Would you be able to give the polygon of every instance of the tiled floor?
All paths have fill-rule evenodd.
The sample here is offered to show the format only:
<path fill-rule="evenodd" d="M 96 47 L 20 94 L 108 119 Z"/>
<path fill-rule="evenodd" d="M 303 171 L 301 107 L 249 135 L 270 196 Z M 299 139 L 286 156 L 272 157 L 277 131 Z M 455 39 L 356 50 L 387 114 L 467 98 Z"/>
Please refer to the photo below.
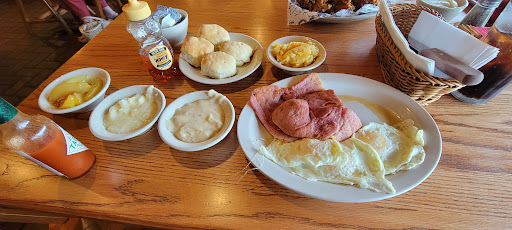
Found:
<path fill-rule="evenodd" d="M 50 23 L 32 24 L 34 34 L 29 34 L 24 25 L 21 14 L 18 9 L 14 0 L 0 0 L 0 7 L 1 11 L 0 16 L 0 96 L 16 106 L 37 87 L 50 75 L 85 44 L 79 42 L 77 38 L 81 35 L 78 29 L 79 23 L 69 12 L 64 14 L 63 16 L 75 33 L 74 36 L 68 36 L 60 23 Z M 32 17 L 36 18 L 48 11 L 46 5 L 40 0 L 23 0 L 26 10 Z M 52 13 L 49 17 L 54 17 Z"/>

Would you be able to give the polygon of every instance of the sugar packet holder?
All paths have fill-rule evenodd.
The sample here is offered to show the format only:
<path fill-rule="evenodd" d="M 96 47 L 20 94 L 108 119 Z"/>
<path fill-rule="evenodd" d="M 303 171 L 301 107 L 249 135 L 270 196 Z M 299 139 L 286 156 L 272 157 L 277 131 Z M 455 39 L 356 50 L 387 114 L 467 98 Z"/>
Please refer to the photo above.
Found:
<path fill-rule="evenodd" d="M 161 6 L 163 5 L 157 5 L 157 9 L 153 16 L 161 25 L 161 28 L 167 28 L 172 26 L 180 22 L 183 18 L 181 14 L 177 11 L 171 7 Z"/>

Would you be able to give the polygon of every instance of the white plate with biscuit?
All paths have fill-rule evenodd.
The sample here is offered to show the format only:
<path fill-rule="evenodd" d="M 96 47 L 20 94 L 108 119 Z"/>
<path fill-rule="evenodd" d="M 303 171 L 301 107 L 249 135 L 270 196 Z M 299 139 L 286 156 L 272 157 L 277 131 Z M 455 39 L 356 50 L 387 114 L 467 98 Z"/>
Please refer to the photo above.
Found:
<path fill-rule="evenodd" d="M 197 68 L 189 64 L 188 62 L 181 58 L 179 60 L 179 67 L 182 73 L 190 79 L 197 82 L 205 84 L 215 85 L 220 84 L 225 84 L 237 81 L 242 79 L 248 76 L 256 70 L 261 64 L 263 56 L 263 49 L 260 43 L 256 40 L 250 36 L 238 33 L 229 33 L 231 41 L 238 41 L 243 42 L 250 46 L 254 51 L 249 62 L 241 66 L 236 67 L 237 71 L 236 74 L 230 77 L 220 79 L 216 79 L 205 76 L 201 73 L 201 68 Z"/>

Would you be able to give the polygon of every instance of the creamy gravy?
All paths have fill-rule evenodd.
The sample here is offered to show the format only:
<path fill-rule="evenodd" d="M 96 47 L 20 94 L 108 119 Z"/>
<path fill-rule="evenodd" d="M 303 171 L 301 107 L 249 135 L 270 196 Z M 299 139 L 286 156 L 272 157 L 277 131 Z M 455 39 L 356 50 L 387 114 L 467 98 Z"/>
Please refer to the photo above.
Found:
<path fill-rule="evenodd" d="M 395 112 L 389 109 L 364 99 L 358 97 L 347 95 L 338 95 L 338 96 L 342 101 L 343 102 L 349 102 L 353 101 L 358 102 L 362 104 L 372 111 L 381 121 L 387 124 L 392 125 L 399 123 L 402 120 L 399 115 Z"/>
<path fill-rule="evenodd" d="M 154 96 L 154 86 L 149 86 L 144 94 L 139 93 L 131 97 L 122 99 L 108 109 L 104 116 L 104 125 L 107 130 L 112 133 L 123 134 L 129 133 L 138 130 L 150 122 L 154 117 L 157 111 L 157 105 Z"/>
<path fill-rule="evenodd" d="M 225 117 L 224 111 L 220 104 L 226 98 L 212 89 L 208 93 L 209 98 L 200 100 L 187 104 L 176 110 L 173 117 L 167 121 L 167 129 L 174 134 L 175 137 L 182 141 L 189 143 L 196 143 L 208 140 L 217 134 L 220 130 L 224 123 Z"/>

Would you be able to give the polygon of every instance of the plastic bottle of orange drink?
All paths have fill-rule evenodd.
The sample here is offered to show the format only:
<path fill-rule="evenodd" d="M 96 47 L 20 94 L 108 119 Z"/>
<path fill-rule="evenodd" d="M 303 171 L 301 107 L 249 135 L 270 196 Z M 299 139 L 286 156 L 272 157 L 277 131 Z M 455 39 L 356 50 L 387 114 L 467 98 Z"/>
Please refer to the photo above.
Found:
<path fill-rule="evenodd" d="M 0 96 L 0 133 L 5 146 L 30 160 L 60 176 L 64 176 L 70 179 L 80 177 L 89 171 L 95 161 L 95 156 L 90 150 L 71 135 L 47 117 L 40 115 L 28 115 L 21 112 L 2 98 Z"/>

